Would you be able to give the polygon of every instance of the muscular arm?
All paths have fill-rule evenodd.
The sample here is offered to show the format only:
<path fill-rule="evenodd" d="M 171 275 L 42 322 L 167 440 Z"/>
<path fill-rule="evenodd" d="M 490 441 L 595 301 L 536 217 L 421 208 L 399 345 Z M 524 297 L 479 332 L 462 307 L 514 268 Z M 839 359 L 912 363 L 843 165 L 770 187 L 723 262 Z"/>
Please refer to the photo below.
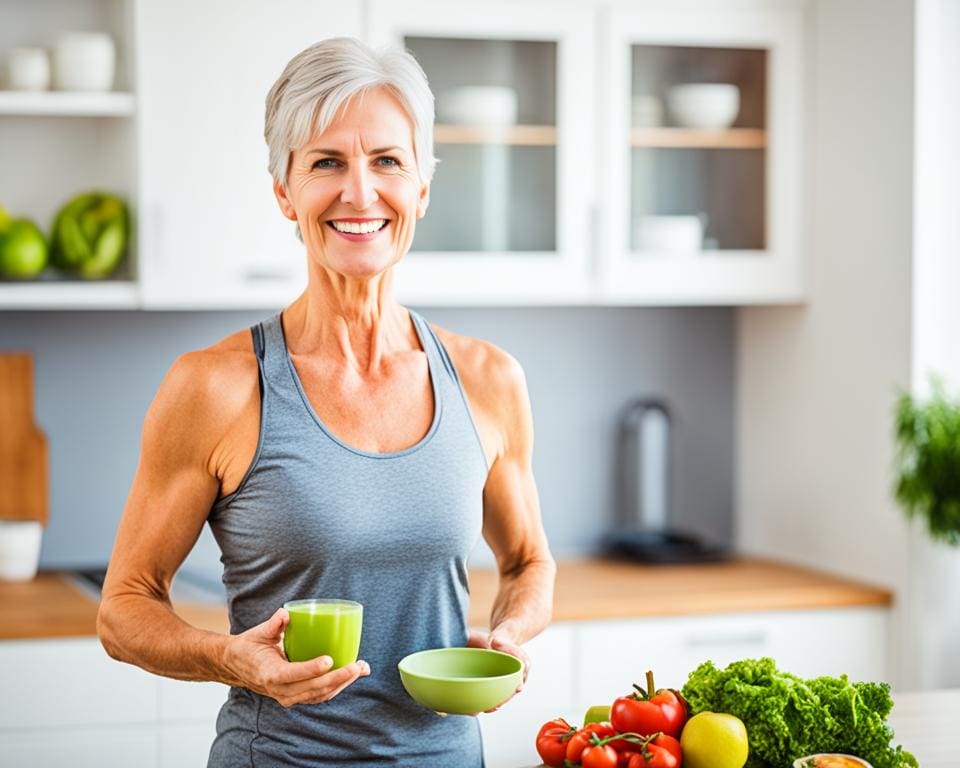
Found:
<path fill-rule="evenodd" d="M 133 663 L 155 673 L 184 680 L 212 680 L 233 684 L 224 664 L 227 636 L 194 628 L 174 615 L 168 592 L 174 575 L 195 543 L 218 492 L 219 482 L 212 465 L 230 403 L 217 402 L 206 353 L 193 353 L 179 359 L 166 376 L 146 416 L 142 436 L 140 460 L 118 530 L 98 614 L 98 633 L 105 648 L 112 657 Z"/>
<path fill-rule="evenodd" d="M 183 680 L 214 681 L 246 688 L 273 698 L 285 706 L 329 700 L 357 678 L 371 673 L 363 660 L 330 672 L 331 660 L 325 656 L 303 662 L 288 663 L 278 644 L 290 617 L 281 607 L 266 621 L 238 635 L 224 635 L 190 626 L 173 612 L 169 594 L 172 579 L 198 537 L 227 470 L 248 463 L 253 453 L 250 439 L 237 439 L 259 411 L 256 365 L 248 335 L 245 342 L 186 355 L 173 364 L 145 419 L 140 459 L 112 553 L 97 620 L 98 634 L 104 647 L 113 658 L 136 665 L 154 673 Z M 237 444 L 251 444 L 247 454 L 236 451 Z"/>
<path fill-rule="evenodd" d="M 549 622 L 552 612 L 553 589 L 556 567 L 548 546 L 541 520 L 538 497 L 532 469 L 533 423 L 523 370 L 511 357 L 495 365 L 502 384 L 493 388 L 499 394 L 496 410 L 496 422 L 503 437 L 499 453 L 493 461 L 484 490 L 484 536 L 496 558 L 499 575 L 499 588 L 492 609 L 490 623 L 491 635 L 505 633 L 513 643 L 522 644 L 538 634 Z"/>
<path fill-rule="evenodd" d="M 512 646 L 518 646 L 535 636 L 548 624 L 552 611 L 553 587 L 556 567 L 548 546 L 541 520 L 537 492 L 532 469 L 533 431 L 532 415 L 523 370 L 517 361 L 491 344 L 437 329 L 457 368 L 490 465 L 483 495 L 484 518 L 483 535 L 495 555 L 499 574 L 499 586 L 490 617 L 490 636 L 485 641 L 496 646 L 498 636 Z"/>

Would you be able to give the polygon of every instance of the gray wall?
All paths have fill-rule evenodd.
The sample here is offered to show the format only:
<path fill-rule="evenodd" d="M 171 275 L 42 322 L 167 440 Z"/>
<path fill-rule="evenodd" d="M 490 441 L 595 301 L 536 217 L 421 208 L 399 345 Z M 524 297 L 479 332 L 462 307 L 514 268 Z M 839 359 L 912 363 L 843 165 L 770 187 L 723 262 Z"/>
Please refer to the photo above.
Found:
<path fill-rule="evenodd" d="M 546 529 L 556 554 L 588 553 L 613 522 L 615 429 L 619 410 L 633 395 L 652 394 L 668 397 L 676 412 L 675 520 L 725 541 L 732 540 L 734 336 L 731 309 L 538 308 L 534 309 L 421 309 L 430 320 L 452 330 L 492 340 L 518 358 L 526 370 L 536 426 L 535 468 Z M 264 317 L 268 312 L 205 312 L 201 313 L 89 312 L 0 312 L 0 350 L 31 349 L 36 359 L 36 420 L 48 437 L 51 450 L 51 522 L 43 543 L 42 564 L 50 567 L 95 564 L 106 560 L 136 465 L 142 417 L 164 373 L 178 354 L 209 344 Z M 217 571 L 218 551 L 206 532 L 187 564 L 195 570 Z M 475 555 L 475 562 L 490 561 L 484 548 Z"/>

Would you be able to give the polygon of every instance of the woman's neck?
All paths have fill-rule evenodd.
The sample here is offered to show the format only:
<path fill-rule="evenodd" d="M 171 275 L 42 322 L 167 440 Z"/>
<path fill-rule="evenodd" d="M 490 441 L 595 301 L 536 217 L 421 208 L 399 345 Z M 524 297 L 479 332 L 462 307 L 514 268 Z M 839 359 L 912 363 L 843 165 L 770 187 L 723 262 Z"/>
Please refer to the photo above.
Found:
<path fill-rule="evenodd" d="M 419 346 L 413 332 L 407 310 L 397 302 L 393 295 L 392 269 L 369 280 L 350 278 L 323 270 L 311 271 L 307 290 L 282 312 L 287 344 L 292 355 L 311 356 L 318 354 L 329 360 L 337 361 L 361 374 L 377 371 L 382 365 L 384 356 L 396 351 L 405 351 Z"/>

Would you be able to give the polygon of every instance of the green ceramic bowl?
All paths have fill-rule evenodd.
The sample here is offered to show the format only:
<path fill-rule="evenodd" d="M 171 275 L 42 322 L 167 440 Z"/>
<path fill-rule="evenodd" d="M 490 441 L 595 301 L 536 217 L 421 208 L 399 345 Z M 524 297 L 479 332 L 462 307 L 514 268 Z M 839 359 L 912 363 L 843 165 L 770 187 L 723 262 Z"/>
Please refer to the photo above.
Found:
<path fill-rule="evenodd" d="M 498 651 L 476 648 L 443 648 L 418 652 L 407 656 L 399 662 L 398 667 L 404 688 L 415 701 L 435 711 L 450 714 L 473 714 L 491 709 L 502 703 L 512 695 L 522 680 L 523 663 L 515 657 Z"/>

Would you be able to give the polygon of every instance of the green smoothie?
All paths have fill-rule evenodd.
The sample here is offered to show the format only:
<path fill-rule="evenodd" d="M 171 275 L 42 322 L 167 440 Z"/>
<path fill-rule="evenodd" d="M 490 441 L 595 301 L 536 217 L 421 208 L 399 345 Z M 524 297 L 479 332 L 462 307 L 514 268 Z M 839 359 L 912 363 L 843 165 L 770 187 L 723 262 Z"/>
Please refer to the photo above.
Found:
<path fill-rule="evenodd" d="M 283 643 L 287 658 L 291 661 L 305 661 L 323 655 L 329 655 L 333 661 L 332 669 L 343 667 L 357 660 L 361 635 L 362 617 L 362 605 L 352 601 L 328 599 L 311 599 L 286 602 L 283 607 L 289 612 L 290 620 L 284 632 Z"/>

